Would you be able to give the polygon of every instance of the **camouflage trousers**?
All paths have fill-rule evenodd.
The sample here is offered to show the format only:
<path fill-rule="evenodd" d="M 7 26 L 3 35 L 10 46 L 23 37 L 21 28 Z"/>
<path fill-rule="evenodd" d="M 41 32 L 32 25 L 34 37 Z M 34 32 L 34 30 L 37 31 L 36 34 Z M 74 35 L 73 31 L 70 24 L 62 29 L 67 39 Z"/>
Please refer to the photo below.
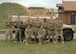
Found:
<path fill-rule="evenodd" d="M 35 28 L 35 30 L 34 35 L 35 37 L 34 41 L 37 42 L 38 38 L 37 40 L 38 33 L 38 29 L 40 28 Z"/>
<path fill-rule="evenodd" d="M 50 42 L 51 36 L 53 41 L 54 42 L 56 38 L 55 35 L 55 30 L 48 30 L 48 34 L 49 38 L 48 38 Z"/>
<path fill-rule="evenodd" d="M 38 36 L 38 29 L 40 28 L 35 28 L 35 34 L 33 35 Z"/>
<path fill-rule="evenodd" d="M 26 39 L 25 37 L 26 43 L 31 43 L 31 41 L 33 37 L 32 36 L 34 35 L 26 35 Z"/>
<path fill-rule="evenodd" d="M 7 41 L 9 36 L 10 36 L 10 40 L 12 40 L 13 33 L 13 29 L 11 28 L 7 28 L 5 33 L 6 35 L 6 41 Z"/>
<path fill-rule="evenodd" d="M 64 41 L 63 32 L 62 30 L 61 30 L 55 30 L 56 42 L 58 42 L 58 39 L 60 35 L 61 41 Z"/>
<path fill-rule="evenodd" d="M 39 39 L 39 43 L 44 43 L 44 35 L 39 35 L 37 38 Z"/>
<path fill-rule="evenodd" d="M 21 28 L 16 28 L 15 35 L 15 41 L 21 41 Z"/>

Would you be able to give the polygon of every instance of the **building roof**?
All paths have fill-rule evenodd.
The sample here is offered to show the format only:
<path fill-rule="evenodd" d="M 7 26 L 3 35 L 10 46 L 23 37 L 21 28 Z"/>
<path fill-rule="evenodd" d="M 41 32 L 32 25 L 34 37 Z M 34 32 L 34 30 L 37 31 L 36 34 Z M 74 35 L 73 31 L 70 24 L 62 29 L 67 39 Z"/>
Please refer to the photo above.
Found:
<path fill-rule="evenodd" d="M 30 8 L 37 9 L 46 9 L 43 7 L 29 7 L 30 10 Z"/>
<path fill-rule="evenodd" d="M 62 4 L 56 4 L 57 7 L 62 7 L 64 5 Z"/>
<path fill-rule="evenodd" d="M 76 1 L 63 1 L 63 3 L 61 4 L 57 4 L 57 7 L 63 7 L 65 11 L 76 11 Z"/>
<path fill-rule="evenodd" d="M 63 2 L 64 10 L 67 11 L 76 11 L 76 1 L 66 1 L 68 2 Z"/>

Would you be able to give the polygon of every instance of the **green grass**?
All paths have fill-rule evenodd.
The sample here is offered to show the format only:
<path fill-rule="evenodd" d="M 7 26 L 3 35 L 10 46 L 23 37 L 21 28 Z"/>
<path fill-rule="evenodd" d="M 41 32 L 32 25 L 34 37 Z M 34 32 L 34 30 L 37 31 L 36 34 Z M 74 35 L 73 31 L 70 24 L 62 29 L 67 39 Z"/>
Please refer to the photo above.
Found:
<path fill-rule="evenodd" d="M 0 34 L 5 34 L 5 29 L 0 29 Z"/>
<path fill-rule="evenodd" d="M 5 31 L 0 31 L 0 34 L 5 34 Z"/>
<path fill-rule="evenodd" d="M 55 44 L 51 42 L 51 43 L 39 45 L 38 43 L 31 44 L 27 45 L 19 43 L 14 44 L 16 43 L 12 42 L 10 42 L 0 41 L 0 54 L 75 54 L 76 52 L 76 40 L 71 40 L 73 41 L 66 41 L 64 45 L 62 44 L 60 43 L 62 42 L 58 42 L 58 44 Z"/>

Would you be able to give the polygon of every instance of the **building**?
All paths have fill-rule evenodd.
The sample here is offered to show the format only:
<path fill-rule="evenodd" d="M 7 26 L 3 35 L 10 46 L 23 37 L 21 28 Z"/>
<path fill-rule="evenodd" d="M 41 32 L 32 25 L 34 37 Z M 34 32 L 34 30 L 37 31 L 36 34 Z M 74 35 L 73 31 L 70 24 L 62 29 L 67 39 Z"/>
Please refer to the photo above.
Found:
<path fill-rule="evenodd" d="M 62 1 L 62 4 L 58 4 L 56 5 L 58 8 L 59 15 L 61 19 L 62 19 L 65 24 L 69 24 L 73 25 L 76 24 L 76 2 L 74 1 Z"/>
<path fill-rule="evenodd" d="M 43 7 L 30 7 L 28 8 L 30 12 L 29 13 L 30 16 L 45 16 L 45 8 Z"/>
<path fill-rule="evenodd" d="M 45 15 L 46 13 L 46 16 L 56 16 L 54 15 L 58 14 L 58 10 L 53 8 L 48 9 L 44 10 L 46 11 Z"/>
<path fill-rule="evenodd" d="M 28 8 L 29 10 L 29 15 L 32 16 L 37 16 L 41 17 L 39 16 L 44 17 L 50 17 L 51 15 L 51 13 L 56 13 L 52 15 L 58 14 L 57 13 L 56 10 L 58 9 L 54 9 L 52 8 L 48 9 L 43 7 L 30 7 Z"/>

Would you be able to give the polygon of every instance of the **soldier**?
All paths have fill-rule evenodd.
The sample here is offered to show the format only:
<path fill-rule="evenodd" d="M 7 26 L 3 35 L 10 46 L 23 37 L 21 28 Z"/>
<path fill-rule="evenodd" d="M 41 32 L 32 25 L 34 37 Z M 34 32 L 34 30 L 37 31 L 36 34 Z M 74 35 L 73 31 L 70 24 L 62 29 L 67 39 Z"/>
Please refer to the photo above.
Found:
<path fill-rule="evenodd" d="M 39 17 L 37 17 L 34 23 L 35 28 L 39 28 L 40 26 L 41 21 L 40 23 L 39 18 Z"/>
<path fill-rule="evenodd" d="M 54 20 L 55 24 L 55 31 L 56 39 L 56 43 L 58 42 L 58 38 L 60 35 L 62 42 L 62 44 L 64 44 L 64 40 L 63 33 L 63 24 L 62 19 L 61 21 L 59 17 Z"/>
<path fill-rule="evenodd" d="M 16 27 L 15 36 L 16 34 L 15 42 L 15 44 L 17 40 L 18 41 L 22 42 L 21 39 L 21 29 L 23 25 L 23 23 L 20 19 L 20 16 L 18 16 L 18 18 L 14 23 L 14 24 Z"/>
<path fill-rule="evenodd" d="M 10 40 L 12 40 L 13 32 L 13 25 L 12 16 L 8 16 L 8 20 L 5 21 L 6 29 L 7 27 L 6 32 L 6 42 L 8 39 L 9 34 L 10 36 Z"/>
<path fill-rule="evenodd" d="M 46 30 L 45 38 L 43 39 L 47 40 L 48 32 L 48 23 L 46 18 L 45 17 L 41 23 L 41 25 L 43 25 L 45 30 Z"/>
<path fill-rule="evenodd" d="M 43 25 L 41 25 L 38 31 L 38 33 L 39 45 L 43 43 L 44 39 L 44 36 L 46 32 L 44 28 L 43 29 Z"/>
<path fill-rule="evenodd" d="M 27 21 L 24 23 L 25 29 L 25 31 L 28 25 L 32 26 L 34 23 L 32 22 L 34 21 L 30 19 L 32 18 L 28 17 Z M 26 36 L 26 34 L 24 35 Z M 24 38 L 26 39 L 26 37 Z M 25 40 L 24 41 L 25 43 Z"/>
<path fill-rule="evenodd" d="M 41 25 L 43 25 L 46 30 L 48 27 L 48 23 L 46 18 L 45 17 L 41 23 Z"/>
<path fill-rule="evenodd" d="M 51 16 L 49 23 L 48 29 L 49 41 L 50 41 L 51 36 L 53 41 L 55 44 L 55 38 L 56 40 L 55 35 L 55 28 L 53 18 Z"/>
<path fill-rule="evenodd" d="M 29 45 L 27 44 L 31 42 L 32 35 L 33 37 L 33 32 L 30 24 L 29 24 L 26 29 L 25 31 L 26 39 L 26 45 Z"/>
<path fill-rule="evenodd" d="M 36 42 L 37 38 L 35 35 L 36 35 L 36 30 L 37 30 L 32 24 L 31 28 L 33 33 L 32 40 L 34 42 Z"/>
<path fill-rule="evenodd" d="M 39 21 L 39 17 L 38 16 L 34 22 L 34 26 L 35 30 L 34 28 L 35 32 L 34 34 L 35 36 L 35 43 L 37 40 L 38 32 L 39 26 L 40 28 L 41 22 Z"/>
<path fill-rule="evenodd" d="M 31 26 L 32 23 L 30 19 L 32 18 L 28 17 L 27 21 L 25 23 L 25 27 L 26 27 L 30 24 Z"/>

